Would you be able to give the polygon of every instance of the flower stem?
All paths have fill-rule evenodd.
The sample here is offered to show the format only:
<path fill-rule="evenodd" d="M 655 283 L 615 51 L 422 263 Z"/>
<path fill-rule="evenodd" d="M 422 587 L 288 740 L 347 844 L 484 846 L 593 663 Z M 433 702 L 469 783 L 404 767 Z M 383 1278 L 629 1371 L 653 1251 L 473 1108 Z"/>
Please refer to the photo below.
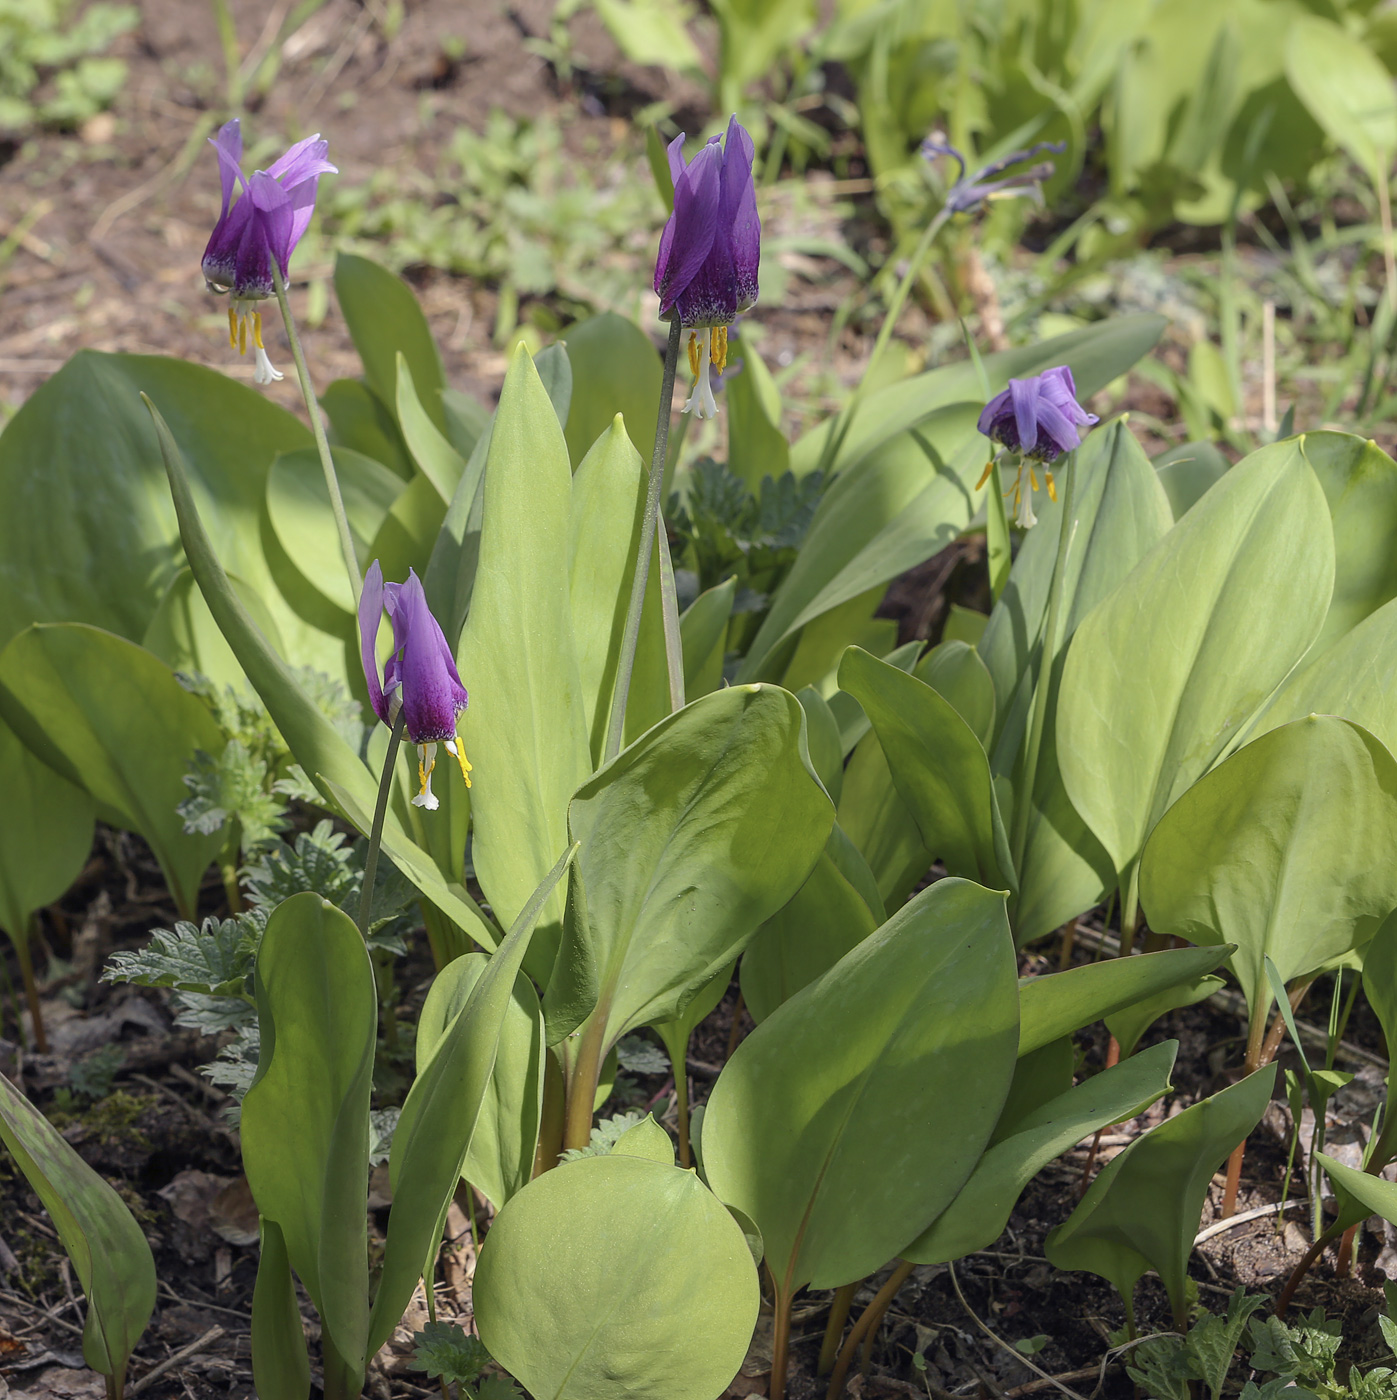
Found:
<path fill-rule="evenodd" d="M 338 533 L 341 551 L 351 586 L 351 595 L 357 608 L 362 585 L 360 568 L 321 413 L 290 308 L 286 285 L 275 257 L 271 259 L 274 285 L 313 434 L 329 494 Z"/>
<path fill-rule="evenodd" d="M 405 713 L 400 711 L 389 737 L 368 844 L 360 900 L 358 925 L 362 934 L 367 940 L 381 839 L 396 760 L 406 721 Z"/>
<path fill-rule="evenodd" d="M 1038 673 L 1035 680 L 1031 721 L 1020 784 L 1015 803 L 1012 850 L 1017 875 L 1021 874 L 1029 831 L 1029 819 L 1044 731 L 1058 642 L 1058 626 L 1068 556 L 1075 524 L 1073 514 L 1076 456 L 1074 451 L 1067 457 L 1061 524 L 1039 656 Z"/>
<path fill-rule="evenodd" d="M 657 522 L 657 538 L 662 620 L 669 684 L 671 712 L 682 709 L 686 703 L 682 643 L 677 604 L 677 593 L 672 559 L 666 532 Z"/>
<path fill-rule="evenodd" d="M 951 215 L 950 206 L 943 206 L 928 224 L 909 261 L 905 272 L 887 308 L 869 360 L 861 378 L 835 420 L 822 451 L 817 470 L 822 475 L 830 470 L 847 436 L 867 385 L 887 346 L 916 279 L 920 274 L 935 240 Z"/>
<path fill-rule="evenodd" d="M 665 358 L 654 445 L 647 488 L 647 495 L 631 591 L 622 639 L 615 691 L 604 757 L 606 763 L 615 758 L 622 746 L 627 699 L 634 667 L 651 554 L 653 550 L 667 452 L 672 402 L 682 334 L 682 328 L 677 316 L 672 320 Z"/>

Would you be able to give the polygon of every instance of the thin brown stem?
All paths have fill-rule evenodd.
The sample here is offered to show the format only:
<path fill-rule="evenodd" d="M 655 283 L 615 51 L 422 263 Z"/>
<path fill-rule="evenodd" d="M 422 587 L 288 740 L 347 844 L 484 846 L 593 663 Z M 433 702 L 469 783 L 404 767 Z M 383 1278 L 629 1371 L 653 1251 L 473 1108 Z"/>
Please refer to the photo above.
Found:
<path fill-rule="evenodd" d="M 858 1281 L 845 1285 L 836 1291 L 832 1300 L 824 1338 L 817 1368 L 817 1375 L 828 1375 L 836 1361 L 843 1332 L 858 1286 Z"/>
<path fill-rule="evenodd" d="M 563 1142 L 564 1149 L 585 1148 L 589 1143 L 596 1095 L 605 1049 L 607 1010 L 599 1004 L 587 1022 L 578 1041 L 576 1053 L 567 1078 L 567 1098 Z"/>
<path fill-rule="evenodd" d="M 1077 1199 L 1081 1199 L 1087 1190 L 1098 1154 L 1100 1142 L 1104 1131 L 1104 1127 L 1096 1131 L 1078 1184 Z M 1113 1034 L 1109 1041 L 1104 1068 L 1109 1069 L 1120 1063 L 1120 1044 Z"/>
<path fill-rule="evenodd" d="M 1062 929 L 1063 934 L 1059 960 L 1059 970 L 1065 970 L 1070 967 L 1075 944 L 1075 939 L 1078 923 L 1078 918 L 1074 917 Z"/>
<path fill-rule="evenodd" d="M 772 1273 L 774 1292 L 773 1341 L 773 1357 L 769 1391 L 770 1400 L 784 1400 L 789 1354 L 791 1297 L 775 1285 L 775 1277 Z"/>
<path fill-rule="evenodd" d="M 908 1261 L 900 1261 L 893 1272 L 855 1323 L 838 1354 L 827 1393 L 827 1400 L 837 1400 L 842 1393 L 848 1372 L 865 1337 L 871 1334 L 879 1325 L 902 1285 L 910 1275 L 915 1265 Z"/>
<path fill-rule="evenodd" d="M 1274 1315 L 1278 1318 L 1284 1318 L 1299 1284 L 1327 1246 L 1340 1232 L 1337 1223 L 1319 1236 L 1293 1271 L 1276 1303 Z"/>
<path fill-rule="evenodd" d="M 1334 1277 L 1340 1279 L 1349 1277 L 1351 1268 L 1355 1237 L 1359 1226 L 1357 1221 L 1345 1231 L 1339 1243 Z"/>

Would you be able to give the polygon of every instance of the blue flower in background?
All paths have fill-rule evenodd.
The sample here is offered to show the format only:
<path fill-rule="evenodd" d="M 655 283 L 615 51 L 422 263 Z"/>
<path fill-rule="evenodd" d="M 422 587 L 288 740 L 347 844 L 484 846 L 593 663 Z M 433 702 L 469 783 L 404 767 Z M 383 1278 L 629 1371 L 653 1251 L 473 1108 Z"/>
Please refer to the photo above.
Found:
<path fill-rule="evenodd" d="M 978 420 L 978 430 L 992 441 L 1020 456 L 1019 472 L 1014 491 L 1017 525 L 1026 530 L 1036 524 L 1031 497 L 1037 489 L 1036 462 L 1043 465 L 1049 497 L 1056 501 L 1055 485 L 1048 464 L 1079 446 L 1081 439 L 1078 427 L 1096 424 L 1100 419 L 1084 409 L 1076 400 L 1074 379 L 1067 366 L 1056 366 L 1028 379 L 1010 380 L 1007 388 L 988 402 Z M 978 484 L 983 487 L 994 466 L 991 460 Z M 1025 490 L 1024 475 L 1028 477 L 1029 489 Z"/>
<path fill-rule="evenodd" d="M 715 135 L 686 166 L 683 157 L 684 134 L 680 134 L 667 148 L 674 187 L 674 208 L 661 236 L 653 286 L 661 300 L 660 315 L 689 329 L 688 356 L 696 384 L 683 409 L 701 418 L 716 416 L 717 408 L 710 382 L 710 363 L 720 375 L 725 365 L 728 327 L 757 301 L 760 252 L 760 229 L 753 172 L 754 146 L 750 136 L 734 116 L 729 123 L 724 144 Z"/>
<path fill-rule="evenodd" d="M 411 568 L 404 584 L 384 583 L 380 563 L 375 559 L 365 578 L 358 612 L 363 670 L 372 706 L 380 721 L 392 727 L 403 712 L 407 738 L 419 748 L 419 791 L 412 804 L 434 811 L 440 804 L 430 788 L 437 746 L 440 742 L 459 763 L 466 786 L 471 787 L 471 767 L 457 733 L 458 718 L 469 698 L 439 624 L 429 609 L 421 582 Z M 379 678 L 376 643 L 382 613 L 386 608 L 393 626 L 393 650 Z"/>
<path fill-rule="evenodd" d="M 275 295 L 271 259 L 275 258 L 284 279 L 288 275 L 290 255 L 307 229 L 313 212 L 319 176 L 337 171 L 325 158 L 329 146 L 316 135 L 296 143 L 266 171 L 257 171 L 247 178 L 241 167 L 242 143 L 239 120 L 234 118 L 211 139 L 220 164 L 222 208 L 201 262 L 208 289 L 218 293 L 231 293 L 229 312 L 230 344 L 246 354 L 249 326 L 256 356 L 256 380 L 261 385 L 284 377 L 270 363 L 262 340 L 260 312 L 255 304 Z M 235 184 L 242 192 L 233 203 Z"/>
<path fill-rule="evenodd" d="M 1055 162 L 1045 161 L 1007 175 L 1003 173 L 1045 151 L 1061 154 L 1066 150 L 1066 142 L 1044 142 L 987 164 L 967 177 L 964 154 L 948 143 L 929 137 L 922 143 L 921 154 L 928 160 L 942 155 L 951 157 L 959 165 L 959 175 L 946 194 L 946 207 L 953 212 L 968 212 L 989 198 L 1027 195 L 1041 199 L 1041 182 L 1055 174 Z"/>

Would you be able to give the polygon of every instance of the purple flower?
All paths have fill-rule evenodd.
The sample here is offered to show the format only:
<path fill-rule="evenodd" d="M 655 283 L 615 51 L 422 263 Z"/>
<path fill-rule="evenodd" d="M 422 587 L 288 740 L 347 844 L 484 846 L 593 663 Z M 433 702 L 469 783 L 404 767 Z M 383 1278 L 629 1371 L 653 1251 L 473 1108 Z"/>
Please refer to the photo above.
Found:
<path fill-rule="evenodd" d="M 713 417 L 718 410 L 709 381 L 710 363 L 721 373 L 726 361 L 727 327 L 757 301 L 760 252 L 760 229 L 753 174 L 754 146 L 750 136 L 734 116 L 729 123 L 724 144 L 715 135 L 686 166 L 683 158 L 684 134 L 680 134 L 667 148 L 674 187 L 674 208 L 661 236 L 654 281 L 663 320 L 677 319 L 690 333 L 687 352 L 697 384 L 683 411 Z"/>
<path fill-rule="evenodd" d="M 1025 529 L 1037 523 L 1032 506 L 1032 493 L 1038 489 L 1034 463 L 1043 464 L 1050 499 L 1056 500 L 1055 485 L 1048 464 L 1080 445 L 1079 425 L 1091 426 L 1100 420 L 1084 409 L 1075 399 L 1075 385 L 1069 367 L 1055 366 L 1036 376 L 1021 380 L 1010 379 L 1008 388 L 992 398 L 979 417 L 978 431 L 1021 457 L 1015 490 L 1016 524 Z M 985 484 L 994 463 L 988 464 L 979 484 Z M 1024 490 L 1025 473 L 1030 487 Z"/>
<path fill-rule="evenodd" d="M 973 209 L 986 199 L 1004 195 L 1031 195 L 1041 201 L 1041 182 L 1055 173 L 1055 163 L 1046 161 L 1006 176 L 1004 172 L 1031 159 L 1045 150 L 1059 155 L 1066 150 L 1066 142 L 1043 142 L 984 166 L 967 177 L 965 160 L 960 150 L 930 136 L 922 143 L 921 154 L 929 160 L 936 156 L 950 156 L 959 166 L 958 177 L 947 192 L 946 207 L 953 212 L 965 212 Z"/>
<path fill-rule="evenodd" d="M 438 742 L 459 762 L 466 786 L 471 787 L 471 767 L 457 733 L 457 720 L 469 700 L 440 626 L 429 609 L 421 582 L 411 568 L 404 584 L 384 583 L 379 562 L 375 559 L 366 575 L 358 612 L 363 669 L 373 710 L 380 720 L 391 727 L 403 712 L 408 740 L 418 746 L 420 791 L 412 803 L 433 811 L 440 805 L 430 788 Z M 376 640 L 383 610 L 388 611 L 393 627 L 393 650 L 379 679 Z"/>
<path fill-rule="evenodd" d="M 308 227 L 313 211 L 319 176 L 337 171 L 325 158 L 328 144 L 316 135 L 296 143 L 266 171 L 256 171 L 249 179 L 241 169 L 242 142 L 239 121 L 235 117 L 210 139 L 219 160 L 222 195 L 222 209 L 203 256 L 202 269 L 210 291 L 232 294 L 229 315 L 230 344 L 246 353 L 249 318 L 256 355 L 258 384 L 283 378 L 271 365 L 262 342 L 260 313 L 252 305 L 275 294 L 271 261 L 274 257 L 284 279 L 289 273 L 289 257 Z M 235 184 L 242 190 L 234 204 Z"/>

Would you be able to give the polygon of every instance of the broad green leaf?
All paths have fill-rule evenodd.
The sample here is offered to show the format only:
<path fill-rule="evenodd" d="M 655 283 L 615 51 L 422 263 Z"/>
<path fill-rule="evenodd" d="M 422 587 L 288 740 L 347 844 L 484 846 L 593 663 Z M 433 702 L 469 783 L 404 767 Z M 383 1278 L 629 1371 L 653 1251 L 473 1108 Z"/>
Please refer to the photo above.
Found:
<path fill-rule="evenodd" d="M 304 1400 L 309 1395 L 311 1382 L 310 1363 L 295 1284 L 281 1228 L 272 1220 L 260 1218 L 260 1253 L 252 1303 L 251 1345 L 254 1382 L 259 1400 Z"/>
<path fill-rule="evenodd" d="M 568 577 L 572 479 L 561 429 L 534 365 L 521 344 L 510 365 L 492 432 L 484 488 L 484 520 L 469 618 L 460 645 L 460 672 L 472 698 L 461 733 L 474 766 L 472 797 L 475 870 L 500 923 L 511 923 L 567 843 L 568 800 L 591 771 L 584 704 L 573 638 Z M 530 968 L 544 982 L 562 921 L 561 895 L 546 912 L 531 951 Z"/>
<path fill-rule="evenodd" d="M 1183 443 L 1155 457 L 1152 463 L 1169 502 L 1173 519 L 1178 520 L 1225 474 L 1232 464 L 1216 445 L 1208 440 Z"/>
<path fill-rule="evenodd" d="M 845 873 L 851 863 L 863 864 L 860 854 L 835 826 L 824 851 L 803 885 L 783 908 L 765 922 L 745 952 L 741 964 L 741 985 L 745 1003 L 755 1022 L 760 1023 L 783 1002 L 828 970 L 882 922 L 882 902 L 865 865 L 864 879 L 857 883 Z"/>
<path fill-rule="evenodd" d="M 702 1151 L 707 1178 L 720 1199 L 750 1215 L 761 1231 L 780 1306 L 803 1284 L 828 1289 L 873 1272 L 941 1213 L 968 1179 L 990 1137 L 1013 1076 L 1017 1037 L 1015 959 L 1002 895 L 951 877 L 932 885 L 819 978 L 773 1012 L 741 1044 L 716 1083 L 703 1123 Z"/>
<path fill-rule="evenodd" d="M 856 645 L 881 657 L 896 647 L 897 625 L 894 620 L 874 616 L 887 590 L 881 584 L 812 619 L 801 628 L 788 664 L 779 682 L 794 693 L 809 685 L 828 699 L 837 691 L 837 669 L 848 646 Z"/>
<path fill-rule="evenodd" d="M 729 363 L 723 379 L 724 398 L 729 418 L 729 449 L 727 465 L 756 494 L 764 477 L 779 478 L 788 470 L 789 446 L 781 426 L 782 410 L 780 393 L 757 349 L 742 337 L 730 344 Z"/>
<path fill-rule="evenodd" d="M 199 674 L 220 685 L 242 690 L 246 684 L 242 669 L 214 620 L 189 569 L 184 567 L 172 580 L 140 643 L 174 671 Z M 275 651 L 284 654 L 284 647 L 272 616 L 258 596 L 236 579 L 230 581 L 261 632 Z"/>
<path fill-rule="evenodd" d="M 1179 1042 L 1166 1041 L 1131 1057 L 1046 1102 L 1018 1123 L 1012 1133 L 986 1150 L 965 1186 L 927 1231 L 897 1253 L 903 1258 L 921 1265 L 952 1261 L 990 1246 L 1002 1232 L 1023 1189 L 1044 1166 L 1096 1130 L 1137 1116 L 1166 1093 Z"/>
<path fill-rule="evenodd" d="M 668 1134 L 655 1120 L 652 1115 L 647 1114 L 641 1122 L 629 1129 L 618 1138 L 612 1149 L 615 1154 L 637 1157 L 671 1166 L 675 1165 L 675 1151 Z"/>
<path fill-rule="evenodd" d="M 541 350 L 534 357 L 534 363 L 561 426 L 567 427 L 573 389 L 573 369 L 564 344 L 555 342 Z"/>
<path fill-rule="evenodd" d="M 1387 1044 L 1397 1043 L 1397 908 L 1382 921 L 1364 952 L 1363 963 L 1364 994 L 1380 1023 Z M 1389 1085 L 1392 1071 L 1389 1063 Z"/>
<path fill-rule="evenodd" d="M 396 412 L 405 443 L 417 468 L 432 484 L 445 504 L 451 501 L 465 471 L 465 462 L 419 398 L 408 362 L 400 350 L 396 360 Z"/>
<path fill-rule="evenodd" d="M 421 572 L 429 569 L 435 546 L 443 529 L 446 509 L 435 487 L 426 476 L 418 474 L 397 495 L 363 556 L 369 560 L 379 559 L 386 579 L 397 582 L 406 579 L 409 567 Z M 446 630 L 456 625 L 455 613 L 443 612 L 440 620 L 445 635 L 453 635 Z"/>
<path fill-rule="evenodd" d="M 1370 1215 L 1377 1215 L 1388 1221 L 1397 1221 L 1397 1183 L 1390 1182 L 1377 1175 L 1339 1163 L 1323 1153 L 1317 1153 L 1316 1158 L 1335 1187 L 1339 1203 L 1339 1223 L 1354 1224 Z"/>
<path fill-rule="evenodd" d="M 320 458 L 312 448 L 278 455 L 267 476 L 266 499 L 267 516 L 278 543 L 298 575 L 302 589 L 316 591 L 320 600 L 351 616 L 355 608 Z M 402 479 L 378 461 L 345 448 L 331 449 L 338 481 L 357 554 L 362 566 L 371 544 L 404 487 Z"/>
<path fill-rule="evenodd" d="M 667 70 L 702 72 L 702 61 L 698 50 L 685 25 L 691 13 L 686 5 L 673 4 L 668 0 L 597 0 L 597 14 L 626 58 L 635 64 L 661 66 Z"/>
<path fill-rule="evenodd" d="M 811 764 L 833 803 L 838 804 L 842 783 L 844 766 L 840 732 L 837 720 L 827 703 L 817 690 L 808 686 L 797 692 L 797 699 L 805 713 L 807 749 Z"/>
<path fill-rule="evenodd" d="M 693 1031 L 721 1002 L 731 982 L 735 967 L 731 965 L 722 969 L 691 1000 L 677 1018 L 655 1022 L 651 1028 L 663 1043 L 670 1057 L 676 1084 L 680 1084 L 687 1071 L 685 1067 L 689 1042 Z"/>
<path fill-rule="evenodd" d="M 214 547 L 230 572 L 263 599 L 294 662 L 342 674 L 343 643 L 302 620 L 274 583 L 261 536 L 267 473 L 277 454 L 312 446 L 308 429 L 258 391 L 183 360 L 80 352 L 31 396 L 0 435 L 0 643 L 31 622 L 88 622 L 135 641 L 143 637 L 171 581 L 184 565 L 155 433 L 137 395 L 145 389 L 167 406 L 170 432 L 195 465 L 187 474 L 192 498 L 210 523 Z"/>
<path fill-rule="evenodd" d="M 832 827 L 833 808 L 802 755 L 803 713 L 793 695 L 773 686 L 741 686 L 701 698 L 658 724 L 579 789 L 568 810 L 569 832 L 582 845 L 572 878 L 569 918 L 558 963 L 544 999 L 548 1041 L 555 1044 L 589 1016 L 602 1019 L 604 1049 L 614 1045 L 629 1029 L 677 1017 L 691 998 L 740 953 L 762 924 L 791 898 L 813 867 Z"/>
<path fill-rule="evenodd" d="M 988 745 L 995 727 L 996 697 L 994 684 L 987 667 L 975 648 L 964 641 L 952 640 L 942 642 L 928 652 L 915 668 L 914 674 L 940 694 L 960 715 L 983 745 Z"/>
<path fill-rule="evenodd" d="M 152 848 L 180 911 L 188 917 L 195 910 L 201 877 L 225 840 L 224 833 L 187 835 L 175 807 L 189 794 L 183 780 L 197 748 L 217 757 L 226 740 L 205 704 L 182 687 L 166 665 L 134 643 L 97 628 L 79 624 L 46 624 L 32 626 L 15 637 L 0 655 L 0 714 L 34 753 L 72 783 L 90 792 L 104 817 L 139 833 Z"/>
<path fill-rule="evenodd" d="M 539 1400 L 612 1400 L 621 1394 L 641 1400 L 711 1400 L 725 1390 L 743 1362 L 758 1317 L 758 1277 L 742 1230 L 723 1205 L 690 1171 L 639 1157 L 615 1153 L 580 1159 L 542 1175 L 503 1208 L 487 1236 L 474 1279 L 474 1303 L 481 1336 L 489 1352 Z"/>
<path fill-rule="evenodd" d="M 628 432 L 643 461 L 650 462 L 653 451 L 662 376 L 662 361 L 653 343 L 631 320 L 607 311 L 569 328 L 564 342 L 572 370 L 572 391 L 566 419 L 566 440 L 571 461 L 575 467 L 610 426 L 618 412 L 622 414 Z"/>
<path fill-rule="evenodd" d="M 61 897 L 81 872 L 92 847 L 95 811 L 93 799 L 84 788 L 73 784 L 38 759 L 6 723 L 0 722 L 0 790 L 4 795 L 0 819 L 0 926 L 20 949 L 27 944 L 30 919 L 34 912 Z"/>
<path fill-rule="evenodd" d="M 397 403 L 396 368 L 398 354 L 402 354 L 412 375 L 418 399 L 437 428 L 445 431 L 445 417 L 440 400 L 446 380 L 434 339 L 412 290 L 400 277 L 366 258 L 341 252 L 336 255 L 334 275 L 336 298 L 364 367 L 366 383 L 383 404 L 393 410 Z"/>
<path fill-rule="evenodd" d="M 978 647 L 989 620 L 988 615 L 956 603 L 950 603 L 942 634 L 943 641 L 960 640 L 972 646 Z"/>
<path fill-rule="evenodd" d="M 1181 1112 L 1140 1137 L 1105 1166 L 1069 1219 L 1046 1237 L 1046 1257 L 1058 1268 L 1088 1270 L 1108 1280 L 1121 1294 L 1133 1316 L 1131 1299 L 1136 1282 L 1151 1267 L 1157 1272 L 1169 1296 L 1176 1321 L 1187 1324 L 1186 1269 L 1212 1177 L 1220 1165 L 1259 1122 L 1270 1098 L 1276 1071 L 1273 1064 Z"/>
<path fill-rule="evenodd" d="M 150 1318 L 156 1299 L 155 1263 L 143 1233 L 118 1193 L 82 1160 L 74 1149 L 8 1079 L 0 1074 L 0 1137 L 46 1210 L 73 1265 L 88 1306 L 83 1333 L 83 1355 L 89 1366 L 114 1380 L 114 1394 L 120 1395 L 128 1359 Z"/>
<path fill-rule="evenodd" d="M 467 1153 L 462 1175 L 499 1209 L 531 1179 L 537 1145 L 543 1094 L 543 1030 L 537 995 L 531 982 L 521 973 L 516 979 L 513 996 L 500 1029 L 494 1069 Z M 418 1073 L 424 1071 L 458 1011 L 463 1008 L 490 961 L 483 953 L 472 953 L 448 963 L 435 978 L 419 1017 L 415 1049 Z"/>
<path fill-rule="evenodd" d="M 1327 135 L 1361 166 L 1374 184 L 1387 181 L 1393 155 L 1397 148 L 1397 99 L 1390 74 L 1370 49 L 1338 24 L 1315 14 L 1292 19 L 1286 34 L 1285 71 L 1292 88 Z"/>
<path fill-rule="evenodd" d="M 257 1074 L 243 1101 L 240 1129 L 244 1167 L 260 1215 L 279 1226 L 289 1262 L 321 1314 L 324 1344 L 362 1383 L 368 1322 L 367 1210 L 370 1101 L 377 1030 L 377 995 L 372 964 L 362 937 L 347 915 L 309 891 L 282 902 L 270 917 L 258 949 L 256 984 L 261 1042 Z"/>
<path fill-rule="evenodd" d="M 1103 1018 L 1110 1033 L 1117 1041 L 1122 1061 L 1131 1057 L 1142 1035 L 1160 1019 L 1171 1011 L 1196 1005 L 1225 987 L 1225 980 L 1209 973 L 1192 980 L 1176 985 Z"/>
<path fill-rule="evenodd" d="M 390 1220 L 381 1276 L 370 1319 L 368 1350 L 371 1355 L 389 1338 L 412 1297 L 426 1260 L 439 1241 L 438 1224 L 459 1181 L 470 1141 L 493 1076 L 498 1043 L 512 1006 L 516 981 L 539 917 L 576 854 L 576 845 L 568 847 L 532 894 L 463 1005 L 448 1024 L 433 1055 L 408 1092 L 393 1138 L 390 1172 L 395 1204 Z"/>
<path fill-rule="evenodd" d="M 331 382 L 319 399 L 329 421 L 328 438 L 332 445 L 348 448 L 381 462 L 405 481 L 413 476 L 413 467 L 399 429 L 389 409 L 362 380 L 341 378 Z"/>
<path fill-rule="evenodd" d="M 442 391 L 442 400 L 446 418 L 447 435 L 457 453 L 468 461 L 481 437 L 487 432 L 494 412 L 472 396 L 449 387 Z"/>
<path fill-rule="evenodd" d="M 1263 1015 L 1272 1000 L 1264 965 L 1269 956 L 1285 982 L 1313 973 L 1366 943 L 1397 902 L 1397 869 L 1389 857 L 1397 842 L 1397 760 L 1364 729 L 1333 716 L 1314 716 L 1274 730 L 1241 749 L 1185 793 L 1155 829 L 1141 862 L 1141 899 L 1152 928 L 1203 944 L 1236 943 L 1229 965 L 1244 990 L 1253 1019 Z"/>
<path fill-rule="evenodd" d="M 872 727 L 861 707 L 851 694 L 838 689 L 826 697 L 840 725 L 842 750 L 847 758 L 871 731 Z M 924 649 L 924 643 L 916 639 L 883 655 L 882 660 L 907 672 L 914 672 Z"/>
<path fill-rule="evenodd" d="M 977 879 L 993 888 L 1013 888 L 1015 878 L 987 759 L 979 740 L 951 704 L 929 685 L 857 648 L 850 648 L 840 668 L 840 685 L 859 701 L 872 723 L 885 753 L 899 794 L 914 817 L 926 848 L 943 862 L 949 873 Z"/>
<path fill-rule="evenodd" d="M 190 566 L 208 607 L 256 693 L 261 698 L 296 761 L 329 799 L 336 802 L 365 835 L 369 832 L 379 784 L 259 630 L 216 555 L 191 495 L 181 453 L 157 409 L 148 401 Z M 498 937 L 463 888 L 448 886 L 428 855 L 407 838 L 391 807 L 384 828 L 382 849 L 437 907 L 482 946 L 493 947 Z"/>
<path fill-rule="evenodd" d="M 1063 672 L 1056 725 L 1057 755 L 1068 797 L 1111 857 L 1124 887 L 1150 831 L 1177 798 L 1213 764 L 1238 728 L 1305 652 L 1318 632 L 1329 604 L 1334 574 L 1333 540 L 1322 490 L 1297 445 L 1280 457 L 1257 454 L 1236 466 L 1146 555 L 1121 585 L 1083 620 L 1071 642 Z"/>
<path fill-rule="evenodd" d="M 1066 1035 L 1172 988 L 1192 984 L 1197 978 L 1214 970 L 1228 956 L 1229 947 L 1175 949 L 1108 959 L 1029 980 L 1020 989 L 1020 1055 L 1025 1055 Z"/>
<path fill-rule="evenodd" d="M 700 594 L 680 617 L 681 642 L 683 647 L 686 696 L 694 699 L 718 689 L 722 682 L 726 639 L 736 588 L 736 576 Z"/>

